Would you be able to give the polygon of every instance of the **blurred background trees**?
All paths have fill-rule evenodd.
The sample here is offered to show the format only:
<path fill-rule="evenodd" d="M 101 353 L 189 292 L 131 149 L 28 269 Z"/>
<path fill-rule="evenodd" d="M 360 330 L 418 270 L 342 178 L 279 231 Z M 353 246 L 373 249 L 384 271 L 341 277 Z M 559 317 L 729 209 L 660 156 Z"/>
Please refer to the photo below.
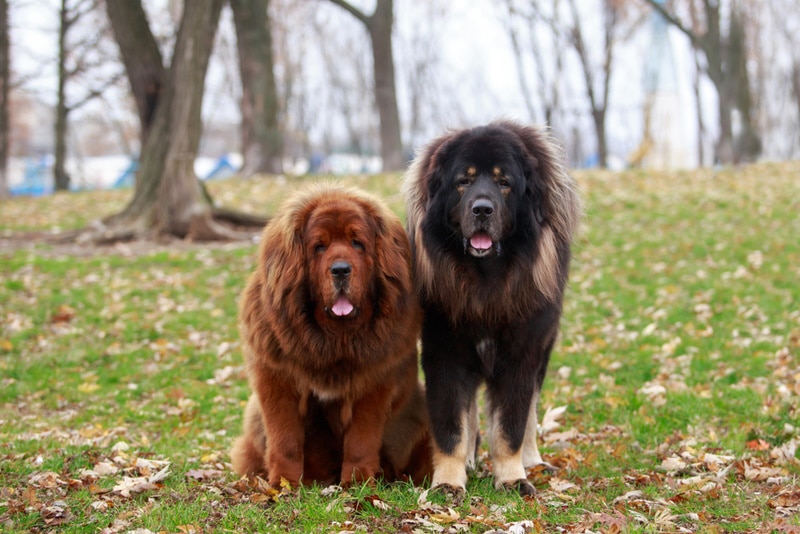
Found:
<path fill-rule="evenodd" d="M 42 174 L 59 189 L 120 184 L 125 171 L 136 178 L 135 199 L 143 182 L 188 178 L 178 196 L 191 196 L 192 212 L 210 214 L 212 219 L 164 223 L 159 232 L 213 234 L 213 206 L 197 177 L 210 177 L 226 164 L 248 177 L 264 173 L 351 172 L 403 169 L 415 148 L 443 130 L 505 117 L 548 125 L 565 145 L 571 165 L 619 168 L 624 166 L 683 167 L 799 157 L 800 149 L 800 16 L 795 0 L 478 0 L 465 4 L 436 0 L 214 0 L 212 16 L 198 32 L 209 65 L 188 77 L 173 74 L 184 17 L 197 6 L 178 0 L 0 0 L 0 170 L 0 194 Z M 167 119 L 157 135 L 153 129 L 163 97 L 187 110 Z M 117 157 L 117 168 L 90 173 L 95 161 Z M 147 219 L 162 221 L 180 211 L 173 207 Z M 174 155 L 150 158 L 158 150 Z"/>

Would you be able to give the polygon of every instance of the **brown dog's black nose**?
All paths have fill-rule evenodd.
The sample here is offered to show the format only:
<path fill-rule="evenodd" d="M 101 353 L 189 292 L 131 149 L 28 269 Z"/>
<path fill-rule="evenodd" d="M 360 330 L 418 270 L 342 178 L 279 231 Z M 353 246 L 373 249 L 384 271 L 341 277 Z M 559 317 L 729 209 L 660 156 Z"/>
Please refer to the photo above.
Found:
<path fill-rule="evenodd" d="M 330 269 L 332 275 L 337 278 L 346 278 L 351 274 L 352 268 L 350 264 L 344 261 L 337 261 L 333 263 Z"/>
<path fill-rule="evenodd" d="M 479 198 L 473 203 L 472 208 L 472 213 L 480 220 L 484 220 L 491 216 L 494 210 L 491 201 L 487 199 L 483 198 Z"/>

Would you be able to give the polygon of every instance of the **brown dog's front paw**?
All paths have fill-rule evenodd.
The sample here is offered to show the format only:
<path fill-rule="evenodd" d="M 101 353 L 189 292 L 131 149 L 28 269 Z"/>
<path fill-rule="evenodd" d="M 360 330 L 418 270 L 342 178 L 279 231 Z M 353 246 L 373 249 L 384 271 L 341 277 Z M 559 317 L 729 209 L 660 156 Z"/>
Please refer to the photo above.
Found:
<path fill-rule="evenodd" d="M 355 466 L 344 466 L 341 475 L 341 481 L 340 485 L 343 487 L 348 487 L 355 484 L 367 483 L 374 486 L 378 470 L 374 468 L 361 467 Z"/>
<path fill-rule="evenodd" d="M 537 492 L 534 486 L 526 479 L 519 479 L 519 480 L 508 482 L 503 483 L 501 486 L 507 490 L 516 491 L 523 497 L 528 496 L 534 496 Z"/>

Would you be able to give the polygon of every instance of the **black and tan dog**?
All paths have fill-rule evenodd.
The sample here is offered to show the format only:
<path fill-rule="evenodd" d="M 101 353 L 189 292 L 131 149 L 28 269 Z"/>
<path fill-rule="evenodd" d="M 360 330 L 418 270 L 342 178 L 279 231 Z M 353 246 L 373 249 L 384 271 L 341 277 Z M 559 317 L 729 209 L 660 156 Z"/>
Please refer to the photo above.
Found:
<path fill-rule="evenodd" d="M 408 203 L 408 230 L 414 257 L 417 288 L 423 304 L 422 363 L 425 374 L 428 406 L 435 441 L 433 486 L 445 486 L 462 493 L 467 479 L 465 467 L 473 464 L 478 434 L 477 388 L 483 382 L 487 385 L 488 437 L 496 485 L 516 488 L 524 495 L 536 491 L 526 478 L 526 468 L 543 462 L 537 446 L 537 403 L 551 352 L 558 332 L 570 256 L 570 244 L 580 218 L 580 205 L 575 183 L 562 164 L 562 154 L 545 131 L 508 122 L 495 122 L 486 126 L 454 132 L 438 138 L 423 149 L 407 173 L 404 185 Z"/>

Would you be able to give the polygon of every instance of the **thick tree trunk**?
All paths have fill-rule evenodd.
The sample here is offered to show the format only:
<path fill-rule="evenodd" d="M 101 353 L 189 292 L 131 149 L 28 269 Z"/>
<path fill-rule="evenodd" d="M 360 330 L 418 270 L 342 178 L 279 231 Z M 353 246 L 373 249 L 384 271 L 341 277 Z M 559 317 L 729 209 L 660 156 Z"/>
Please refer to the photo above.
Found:
<path fill-rule="evenodd" d="M 147 136 L 164 83 L 166 72 L 158 45 L 151 31 L 141 2 L 129 0 L 106 0 L 107 13 L 114 35 L 119 47 L 139 116 L 141 132 L 141 151 L 146 143 Z"/>
<path fill-rule="evenodd" d="M 375 12 L 369 17 L 345 0 L 330 0 L 349 12 L 366 26 L 371 42 L 373 58 L 374 92 L 380 120 L 381 153 L 384 171 L 401 170 L 405 168 L 406 162 L 403 152 L 400 123 L 395 84 L 392 39 L 393 13 L 393 0 L 377 0 Z"/>
<path fill-rule="evenodd" d="M 282 136 L 278 122 L 278 104 L 276 84 L 273 71 L 273 55 L 268 14 L 269 0 L 231 0 L 237 36 L 237 43 L 242 90 L 241 112 L 242 116 L 241 131 L 244 162 L 241 174 L 248 176 L 258 173 L 282 173 Z"/>
<path fill-rule="evenodd" d="M 0 199 L 7 198 L 9 194 L 8 179 L 7 174 L 9 151 L 9 106 L 8 99 L 9 95 L 10 71 L 9 36 L 8 11 L 8 0 L 0 0 Z"/>
<path fill-rule="evenodd" d="M 130 0 L 106 0 L 108 12 L 139 112 L 143 140 L 137 180 L 132 200 L 123 211 L 104 220 L 100 226 L 78 235 L 77 240 L 104 243 L 143 237 L 155 237 L 167 235 L 200 240 L 240 238 L 247 234 L 238 233 L 228 226 L 261 227 L 268 219 L 213 207 L 210 196 L 195 175 L 193 167 L 201 133 L 201 116 L 204 81 L 220 13 L 225 0 L 194 0 L 185 2 L 170 68 L 165 69 L 140 1 Z"/>
<path fill-rule="evenodd" d="M 403 170 L 406 165 L 406 160 L 403 154 L 401 132 L 395 82 L 395 73 L 392 44 L 393 0 L 378 0 L 375 12 L 370 19 L 368 27 L 372 45 L 375 91 L 376 102 L 380 119 L 381 153 L 383 161 L 383 171 Z"/>
<path fill-rule="evenodd" d="M 193 169 L 201 131 L 201 114 L 204 80 L 218 19 L 224 0 L 194 0 L 185 4 L 171 65 L 166 82 L 162 88 L 142 152 L 139 181 L 132 201 L 123 212 L 109 220 L 111 224 L 130 226 L 135 230 L 158 234 L 167 234 L 201 240 L 229 236 L 213 222 L 212 207 Z"/>
<path fill-rule="evenodd" d="M 57 98 L 54 137 L 55 151 L 53 175 L 54 179 L 54 187 L 56 191 L 64 191 L 69 189 L 70 183 L 70 178 L 65 169 L 67 124 L 69 110 L 66 103 L 65 87 L 67 75 L 66 68 L 66 37 L 70 23 L 67 9 L 66 0 L 61 0 L 59 13 L 60 17 L 58 40 L 58 63 Z"/>

